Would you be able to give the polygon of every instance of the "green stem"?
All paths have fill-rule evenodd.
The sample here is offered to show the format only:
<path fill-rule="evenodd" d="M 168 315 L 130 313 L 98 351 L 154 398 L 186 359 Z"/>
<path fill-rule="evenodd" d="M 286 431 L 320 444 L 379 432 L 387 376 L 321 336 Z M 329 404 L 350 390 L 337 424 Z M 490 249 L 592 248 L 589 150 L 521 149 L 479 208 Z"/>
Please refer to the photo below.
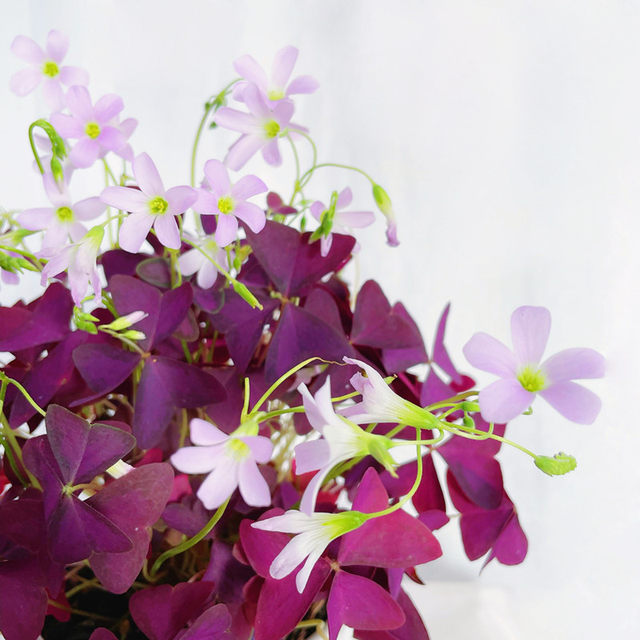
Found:
<path fill-rule="evenodd" d="M 33 128 L 40 126 L 37 120 L 29 126 L 28 132 L 29 142 L 39 170 L 43 176 L 45 172 L 39 157 L 38 151 L 37 151 L 33 137 Z"/>
<path fill-rule="evenodd" d="M 168 550 L 159 556 L 151 568 L 150 576 L 153 578 L 166 560 L 187 550 L 195 545 L 207 536 L 209 532 L 213 529 L 224 513 L 228 505 L 230 498 L 228 498 L 217 510 L 208 522 L 196 535 L 173 548 Z"/>
<path fill-rule="evenodd" d="M 472 390 L 457 395 L 445 400 L 424 407 L 425 409 L 430 411 L 441 408 L 452 406 L 472 396 L 478 395 L 478 391 Z"/>
<path fill-rule="evenodd" d="M 357 172 L 364 176 L 372 185 L 377 184 L 368 173 L 361 169 L 349 165 L 327 162 L 318 164 L 312 167 L 303 174 L 300 181 L 303 188 L 309 181 L 314 171 L 320 168 L 327 167 L 341 168 Z"/>
<path fill-rule="evenodd" d="M 0 379 L 3 379 L 3 385 L 5 380 L 10 384 L 11 384 L 18 388 L 18 389 L 29 403 L 41 416 L 45 417 L 46 413 L 33 399 L 22 385 L 18 382 L 0 371 Z M 0 412 L 3 406 L 0 403 Z"/>

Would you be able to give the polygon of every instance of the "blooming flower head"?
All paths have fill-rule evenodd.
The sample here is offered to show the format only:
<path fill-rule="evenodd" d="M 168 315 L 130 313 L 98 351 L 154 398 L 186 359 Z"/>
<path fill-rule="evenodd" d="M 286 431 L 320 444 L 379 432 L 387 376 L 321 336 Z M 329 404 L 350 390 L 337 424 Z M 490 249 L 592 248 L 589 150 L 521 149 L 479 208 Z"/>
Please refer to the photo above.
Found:
<path fill-rule="evenodd" d="M 338 513 L 317 513 L 307 514 L 292 509 L 284 514 L 253 523 L 252 527 L 268 531 L 275 531 L 295 534 L 273 561 L 269 571 L 271 576 L 276 579 L 281 579 L 292 573 L 304 560 L 304 564 L 296 576 L 296 586 L 299 593 L 303 592 L 313 568 L 329 544 L 337 538 L 360 527 L 367 519 L 366 515 L 357 511 L 350 511 Z"/>
<path fill-rule="evenodd" d="M 80 241 L 57 250 L 46 250 L 40 255 L 50 258 L 42 271 L 41 284 L 45 286 L 48 278 L 54 277 L 63 271 L 68 270 L 68 278 L 72 296 L 75 304 L 80 307 L 90 283 L 97 299 L 101 294 L 101 284 L 96 265 L 96 260 L 104 234 L 103 226 L 96 226 L 91 229 Z"/>
<path fill-rule="evenodd" d="M 179 257 L 178 262 L 178 267 L 183 276 L 190 276 L 197 272 L 196 281 L 198 286 L 204 289 L 208 289 L 215 283 L 218 273 L 218 268 L 210 258 L 211 258 L 225 269 L 228 269 L 228 260 L 226 251 L 219 246 L 212 237 L 208 236 L 197 242 L 198 247 L 188 250 Z"/>
<path fill-rule="evenodd" d="M 119 243 L 121 248 L 135 254 L 140 248 L 151 228 L 153 227 L 161 244 L 171 249 L 180 249 L 180 236 L 175 217 L 188 209 L 197 200 L 197 192 L 189 186 L 177 186 L 166 190 L 154 163 L 146 153 L 141 153 L 133 160 L 133 170 L 139 189 L 116 186 L 108 187 L 103 190 L 100 197 L 104 203 L 130 213 L 124 221 L 119 231 Z"/>
<path fill-rule="evenodd" d="M 344 208 L 349 206 L 352 200 L 352 194 L 351 189 L 347 187 L 341 191 L 327 208 L 321 201 L 314 202 L 310 208 L 311 214 L 320 222 L 321 256 L 327 256 L 330 250 L 332 242 L 332 231 L 349 233 L 350 228 L 361 228 L 372 224 L 375 218 L 374 213 L 369 211 L 343 211 Z"/>
<path fill-rule="evenodd" d="M 318 87 L 318 82 L 312 77 L 307 75 L 295 77 L 290 83 L 289 81 L 299 53 L 298 49 L 292 46 L 285 46 L 277 52 L 272 65 L 270 77 L 252 56 L 248 55 L 241 56 L 233 64 L 234 68 L 247 82 L 240 82 L 234 86 L 233 96 L 236 100 L 243 101 L 243 94 L 249 83 L 253 83 L 259 90 L 263 98 L 271 102 L 275 102 L 285 99 L 294 94 L 309 94 L 315 92 Z"/>
<path fill-rule="evenodd" d="M 198 200 L 194 208 L 203 215 L 217 215 L 217 224 L 215 234 L 215 241 L 221 247 L 228 245 L 236 239 L 238 228 L 237 218 L 245 222 L 254 233 L 258 233 L 264 228 L 266 220 L 265 212 L 259 206 L 247 201 L 251 197 L 267 191 L 267 186 L 256 175 L 248 175 L 243 177 L 234 184 L 231 184 L 227 169 L 221 161 L 211 159 L 205 165 L 204 172 L 206 185 L 210 190 L 200 188 Z"/>
<path fill-rule="evenodd" d="M 361 367 L 366 372 L 366 377 L 359 373 L 355 374 L 350 381 L 352 385 L 362 396 L 361 402 L 342 410 L 341 414 L 348 417 L 351 421 L 361 424 L 380 422 L 390 422 L 422 428 L 437 428 L 439 423 L 437 418 L 427 411 L 396 394 L 373 367 L 359 360 L 345 357 L 344 362 Z"/>
<path fill-rule="evenodd" d="M 599 413 L 601 402 L 593 392 L 572 381 L 576 379 L 596 378 L 604 376 L 605 364 L 604 358 L 594 350 L 585 348 L 566 349 L 540 362 L 547 343 L 551 322 L 550 312 L 544 307 L 522 306 L 513 312 L 511 319 L 512 350 L 499 341 L 485 333 L 476 333 L 463 348 L 464 355 L 472 365 L 482 370 L 498 375 L 500 379 L 481 391 L 479 395 L 479 402 L 482 415 L 488 422 L 503 423 L 516 417 L 529 407 L 538 393 L 553 407 L 571 421 L 583 424 L 591 424 Z"/>
<path fill-rule="evenodd" d="M 48 105 L 54 111 L 61 110 L 65 105 L 62 86 L 87 85 L 89 81 L 88 73 L 84 70 L 74 66 L 60 66 L 68 49 L 68 37 L 56 30 L 51 30 L 48 34 L 44 50 L 29 37 L 20 35 L 15 38 L 11 46 L 11 51 L 20 59 L 27 62 L 30 66 L 15 73 L 10 79 L 10 88 L 17 95 L 24 96 L 32 92 L 43 81 L 43 94 Z"/>
<path fill-rule="evenodd" d="M 269 164 L 279 166 L 282 161 L 278 145 L 278 140 L 286 131 L 288 127 L 299 128 L 290 122 L 294 109 L 293 102 L 282 100 L 271 108 L 255 84 L 249 84 L 243 92 L 243 99 L 250 113 L 243 112 L 227 107 L 220 108 L 216 114 L 215 121 L 217 125 L 241 133 L 240 137 L 230 148 L 225 158 L 225 163 L 231 170 L 239 170 L 258 150 L 262 150 L 263 159 Z"/>
<path fill-rule="evenodd" d="M 18 223 L 27 230 L 44 230 L 43 247 L 46 250 L 57 248 L 65 244 L 69 235 L 73 241 L 78 241 L 86 232 L 86 227 L 78 221 L 91 220 L 102 214 L 106 208 L 103 202 L 97 197 L 90 197 L 73 204 L 65 184 L 60 184 L 56 182 L 51 174 L 44 174 L 43 181 L 45 191 L 53 207 L 33 208 L 22 211 L 17 217 Z"/>
<path fill-rule="evenodd" d="M 251 506 L 268 506 L 271 502 L 270 491 L 266 481 L 258 469 L 257 464 L 265 464 L 270 460 L 273 449 L 273 445 L 269 438 L 257 435 L 259 426 L 254 422 L 245 423 L 230 435 L 225 434 L 212 424 L 195 417 L 190 424 L 190 437 L 195 446 L 184 447 L 175 452 L 170 459 L 175 468 L 185 473 L 194 474 L 209 473 L 196 493 L 198 497 L 207 509 L 218 508 L 238 487 L 245 502 Z"/>
<path fill-rule="evenodd" d="M 313 512 L 318 493 L 327 475 L 339 463 L 356 458 L 372 455 L 393 473 L 394 462 L 388 451 L 392 441 L 384 436 L 368 433 L 352 422 L 334 412 L 330 394 L 330 381 L 328 378 L 324 385 L 319 389 L 314 398 L 303 383 L 298 389 L 302 396 L 306 415 L 311 425 L 324 437 L 319 440 L 308 441 L 300 444 L 295 448 L 296 464 L 296 472 L 300 474 L 319 469 L 306 488 L 300 504 L 301 511 L 309 514 Z"/>
<path fill-rule="evenodd" d="M 127 145 L 127 139 L 122 131 L 112 123 L 124 107 L 122 99 L 113 93 L 101 97 L 93 106 L 88 90 L 83 86 L 72 86 L 66 96 L 66 103 L 71 115 L 55 114 L 51 117 L 52 124 L 63 138 L 74 139 L 78 140 L 70 151 L 69 157 L 76 167 L 85 168 L 90 166 L 100 157 L 109 151 L 118 151 Z"/>

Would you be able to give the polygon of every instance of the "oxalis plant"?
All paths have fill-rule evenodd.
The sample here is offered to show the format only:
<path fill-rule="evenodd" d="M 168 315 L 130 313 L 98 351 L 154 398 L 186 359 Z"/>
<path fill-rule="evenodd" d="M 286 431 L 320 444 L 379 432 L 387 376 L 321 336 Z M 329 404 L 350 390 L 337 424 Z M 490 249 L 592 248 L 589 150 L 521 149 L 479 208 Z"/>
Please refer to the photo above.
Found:
<path fill-rule="evenodd" d="M 361 640 L 427 640 L 423 621 L 401 585 L 404 575 L 420 583 L 415 567 L 443 554 L 435 532 L 456 518 L 468 558 L 514 565 L 523 561 L 528 545 L 495 457 L 502 445 L 516 447 L 544 473 L 560 476 L 576 468 L 575 458 L 566 454 L 540 455 L 505 437 L 506 423 L 529 412 L 537 394 L 569 420 L 582 424 L 593 423 L 601 407 L 597 396 L 573 380 L 603 376 L 604 358 L 589 348 L 571 348 L 544 358 L 551 316 L 545 307 L 519 307 L 511 317 L 511 347 L 484 333 L 474 334 L 462 350 L 471 365 L 498 377 L 482 391 L 452 363 L 443 342 L 449 308 L 445 308 L 428 352 L 419 330 L 402 303 L 391 304 L 374 279 L 353 292 L 340 275 L 358 248 L 352 232 L 384 215 L 389 245 L 398 244 L 393 207 L 385 190 L 362 169 L 323 160 L 307 128 L 293 122 L 295 99 L 318 89 L 312 76 L 293 74 L 298 51 L 290 46 L 277 51 L 270 73 L 248 54 L 233 62 L 236 77 L 207 100 L 192 149 L 190 185 L 166 186 L 151 157 L 129 144 L 136 126 L 118 95 L 90 96 L 86 71 L 63 63 L 69 45 L 63 33 L 51 31 L 43 48 L 26 36 L 17 36 L 10 49 L 28 65 L 11 77 L 11 89 L 22 97 L 39 87 L 52 112 L 30 125 L 27 138 L 35 156 L 34 183 L 41 183 L 49 206 L 1 213 L 0 253 L 3 287 L 19 284 L 23 271 L 40 272 L 42 291 L 35 300 L 0 308 L 0 351 L 5 353 L 0 379 L 2 470 L 0 481 L 0 628 L 6 640 L 61 638 L 185 640 L 305 638 L 313 634 L 334 640 L 344 624 Z M 279 166 L 283 152 L 296 160 L 292 192 L 278 195 L 259 176 L 243 173 L 245 163 L 259 151 L 267 165 Z M 240 134 L 222 159 L 197 160 L 199 140 L 217 127 Z M 352 190 L 343 183 L 330 193 L 317 190 L 313 180 L 324 167 L 341 167 L 366 210 L 352 209 Z M 103 172 L 106 188 L 81 200 L 71 195 L 76 171 Z M 426 378 L 416 376 L 414 365 L 427 365 Z M 447 473 L 436 473 L 436 457 Z"/>

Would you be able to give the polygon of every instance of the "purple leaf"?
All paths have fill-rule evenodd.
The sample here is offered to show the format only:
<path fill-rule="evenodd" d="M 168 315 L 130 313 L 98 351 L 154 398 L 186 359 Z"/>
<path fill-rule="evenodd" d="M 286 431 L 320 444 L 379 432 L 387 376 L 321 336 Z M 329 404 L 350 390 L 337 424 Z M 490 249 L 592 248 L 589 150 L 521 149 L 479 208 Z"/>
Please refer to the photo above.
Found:
<path fill-rule="evenodd" d="M 444 345 L 444 335 L 448 316 L 450 309 L 450 302 L 444 309 L 439 322 L 434 340 L 432 362 L 438 364 L 451 378 L 457 385 L 462 383 L 462 378 L 454 366 Z"/>
<path fill-rule="evenodd" d="M 185 282 L 179 287 L 166 291 L 162 296 L 160 308 L 159 317 L 154 340 L 154 345 L 159 343 L 176 331 L 185 318 L 193 300 L 193 290 L 189 282 Z"/>
<path fill-rule="evenodd" d="M 408 324 L 412 326 L 416 335 L 419 336 L 419 340 L 409 347 L 397 348 L 389 348 L 383 349 L 382 356 L 383 365 L 388 373 L 396 373 L 404 371 L 410 367 L 417 364 L 423 363 L 428 361 L 428 357 L 422 337 L 416 324 L 406 310 L 402 303 L 398 302 L 393 305 L 392 312 L 396 315 L 405 319 Z"/>
<path fill-rule="evenodd" d="M 223 604 L 218 604 L 204 611 L 193 624 L 189 628 L 184 635 L 179 636 L 179 640 L 222 640 L 226 638 L 232 639 L 230 628 L 232 621 L 228 608 Z"/>
<path fill-rule="evenodd" d="M 99 628 L 95 629 L 89 638 L 89 640 L 119 640 L 112 632 L 105 628 Z"/>
<path fill-rule="evenodd" d="M 343 334 L 307 311 L 292 304 L 287 304 L 281 316 L 270 346 L 265 363 L 266 376 L 268 381 L 273 381 L 288 370 L 308 358 L 315 356 L 328 360 L 342 362 L 342 357 L 355 355 L 353 349 Z"/>
<path fill-rule="evenodd" d="M 145 259 L 144 254 L 133 254 L 123 250 L 117 249 L 105 252 L 101 257 L 100 261 L 103 266 L 106 278 L 109 283 L 115 275 L 135 276 L 136 272 L 136 268 L 139 263 Z"/>
<path fill-rule="evenodd" d="M 349 257 L 356 240 L 349 236 L 334 234 L 331 248 L 327 256 L 323 258 L 320 253 L 320 243 L 309 244 L 310 233 L 301 234 L 294 229 L 272 221 L 267 221 L 263 230 L 257 235 L 246 228 L 247 238 L 257 260 L 280 292 L 287 297 L 304 295 L 311 286 L 325 275 L 340 268 Z"/>
<path fill-rule="evenodd" d="M 73 352 L 73 360 L 77 369 L 90 388 L 97 394 L 103 395 L 115 389 L 127 379 L 140 361 L 140 355 L 109 344 L 84 344 L 76 348 Z"/>
<path fill-rule="evenodd" d="M 329 292 L 321 288 L 315 287 L 308 296 L 304 305 L 304 309 L 327 324 L 332 327 L 340 334 L 344 333 L 339 310 L 333 297 Z"/>
<path fill-rule="evenodd" d="M 134 434 L 141 448 L 151 448 L 157 444 L 169 423 L 176 408 L 199 408 L 222 400 L 227 396 L 223 387 L 214 376 L 195 366 L 174 359 L 158 356 L 152 356 L 146 360 L 141 377 L 136 398 L 133 424 Z"/>
<path fill-rule="evenodd" d="M 191 583 L 180 583 L 174 586 L 166 585 L 151 587 L 138 591 L 131 596 L 130 603 L 130 610 L 133 620 L 143 633 L 151 640 L 171 640 L 189 621 L 200 613 L 212 590 L 213 584 L 209 582 L 195 582 Z"/>
<path fill-rule="evenodd" d="M 247 559 L 258 575 L 264 578 L 269 577 L 269 567 L 275 558 L 291 539 L 287 534 L 257 529 L 251 526 L 252 521 L 244 519 L 240 524 L 239 532 L 242 548 Z M 280 509 L 271 509 L 260 518 L 273 517 L 285 513 Z"/>
<path fill-rule="evenodd" d="M 105 588 L 114 593 L 123 593 L 127 591 L 136 578 L 146 557 L 150 538 L 149 528 L 159 518 L 166 504 L 172 489 L 173 477 L 172 467 L 165 463 L 151 463 L 135 469 L 124 476 L 112 482 L 86 502 L 119 526 L 132 540 L 133 550 L 122 553 L 94 553 L 89 560 L 90 566 Z"/>
<path fill-rule="evenodd" d="M 61 473 L 61 477 L 64 483 L 73 483 L 86 448 L 89 436 L 90 426 L 88 422 L 67 409 L 57 405 L 50 405 L 47 410 L 45 420 L 48 441 Z"/>
<path fill-rule="evenodd" d="M 338 571 L 333 580 L 327 605 L 327 611 L 330 640 L 336 640 L 340 630 L 343 625 L 362 630 L 379 630 L 394 629 L 403 625 L 405 621 L 405 615 L 400 607 L 386 590 L 376 583 L 366 578 L 343 571 Z"/>
<path fill-rule="evenodd" d="M 338 557 L 341 565 L 360 565 L 390 568 L 405 568 L 428 562 L 442 555 L 442 551 L 436 538 L 426 526 L 401 509 L 387 515 L 370 520 L 360 527 L 342 537 Z M 388 507 L 388 495 L 375 469 L 369 468 L 364 475 L 353 502 L 353 510 L 370 513 L 382 510 Z"/>
<path fill-rule="evenodd" d="M 143 260 L 136 265 L 135 274 L 144 281 L 156 287 L 167 288 L 171 286 L 171 274 L 170 267 L 166 259 L 159 257 L 152 257 Z"/>

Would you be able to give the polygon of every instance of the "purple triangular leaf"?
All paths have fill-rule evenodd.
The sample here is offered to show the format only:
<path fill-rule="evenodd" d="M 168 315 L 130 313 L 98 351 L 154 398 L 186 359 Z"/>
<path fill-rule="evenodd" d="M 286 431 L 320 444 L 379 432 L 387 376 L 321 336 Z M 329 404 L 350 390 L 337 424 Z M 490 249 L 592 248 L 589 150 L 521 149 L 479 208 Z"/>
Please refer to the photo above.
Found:
<path fill-rule="evenodd" d="M 217 604 L 203 612 L 189 628 L 184 635 L 178 636 L 180 640 L 222 640 L 226 639 L 233 640 L 230 629 L 232 622 L 231 616 L 227 607 L 223 604 Z"/>
<path fill-rule="evenodd" d="M 108 282 L 116 275 L 121 275 L 134 276 L 136 273 L 136 268 L 139 263 L 145 259 L 144 254 L 133 254 L 123 250 L 118 249 L 105 252 L 99 259 L 104 269 L 105 275 Z"/>
<path fill-rule="evenodd" d="M 167 288 L 171 286 L 171 276 L 170 265 L 166 259 L 159 257 L 152 257 L 143 260 L 136 265 L 135 272 L 142 280 L 156 287 Z"/>
<path fill-rule="evenodd" d="M 45 420 L 47 431 L 47 438 L 53 454 L 59 467 L 63 481 L 67 483 L 73 482 L 85 451 L 89 436 L 90 426 L 88 422 L 67 409 L 57 405 L 50 405 L 47 410 Z"/>
<path fill-rule="evenodd" d="M 308 296 L 304 305 L 304 309 L 336 330 L 340 334 L 344 333 L 339 310 L 333 297 L 329 292 L 321 288 L 315 287 Z"/>
<path fill-rule="evenodd" d="M 125 456 L 136 444 L 135 438 L 129 433 L 119 428 L 104 424 L 94 423 L 91 427 L 86 448 L 80 465 L 76 472 L 75 483 L 87 482 Z"/>
<path fill-rule="evenodd" d="M 404 319 L 414 329 L 414 334 L 420 338 L 411 346 L 399 348 L 385 348 L 382 352 L 382 361 L 387 373 L 398 373 L 406 370 L 412 366 L 423 363 L 428 362 L 428 356 L 418 327 L 405 308 L 399 301 L 392 308 L 393 314 Z"/>
<path fill-rule="evenodd" d="M 159 317 L 154 340 L 154 345 L 158 344 L 176 331 L 185 318 L 193 300 L 193 289 L 189 283 L 185 282 L 180 287 L 166 291 L 162 296 L 160 308 Z"/>
<path fill-rule="evenodd" d="M 432 360 L 446 372 L 456 384 L 462 384 L 462 378 L 455 367 L 444 345 L 444 335 L 450 307 L 450 302 L 446 306 L 440 318 L 434 340 Z"/>
<path fill-rule="evenodd" d="M 98 394 L 106 394 L 117 387 L 128 378 L 140 360 L 140 355 L 109 344 L 87 344 L 78 346 L 73 352 L 73 360 L 82 377 L 93 391 Z"/>

